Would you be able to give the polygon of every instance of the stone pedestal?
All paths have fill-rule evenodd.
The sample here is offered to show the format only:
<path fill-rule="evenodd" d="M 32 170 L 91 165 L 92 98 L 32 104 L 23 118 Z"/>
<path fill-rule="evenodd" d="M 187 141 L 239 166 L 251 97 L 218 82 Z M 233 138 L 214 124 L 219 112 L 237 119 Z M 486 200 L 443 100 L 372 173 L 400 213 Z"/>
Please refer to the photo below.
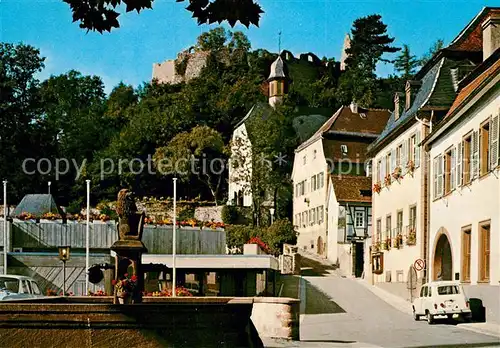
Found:
<path fill-rule="evenodd" d="M 147 252 L 147 249 L 140 240 L 118 240 L 109 248 L 116 253 L 115 260 L 115 280 L 118 281 L 125 278 L 125 274 L 128 274 L 128 278 L 134 275 L 137 277 L 137 286 L 131 297 L 133 303 L 142 303 L 142 292 L 144 288 L 144 275 L 142 269 L 141 259 L 143 253 Z M 115 304 L 119 303 L 116 290 L 115 288 L 114 293 L 114 302 Z"/>

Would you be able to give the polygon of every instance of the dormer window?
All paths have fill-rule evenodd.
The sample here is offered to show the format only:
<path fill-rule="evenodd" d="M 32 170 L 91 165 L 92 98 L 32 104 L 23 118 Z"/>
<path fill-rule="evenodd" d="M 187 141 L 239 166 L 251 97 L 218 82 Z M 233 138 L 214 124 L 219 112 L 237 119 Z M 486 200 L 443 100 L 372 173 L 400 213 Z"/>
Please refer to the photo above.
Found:
<path fill-rule="evenodd" d="M 348 150 L 347 145 L 343 145 L 345 144 L 341 145 L 341 152 L 343 156 L 346 156 L 348 152 Z"/>
<path fill-rule="evenodd" d="M 394 98 L 394 112 L 395 120 L 398 120 L 401 115 L 403 110 L 402 110 L 401 106 L 402 100 L 402 96 L 403 94 L 399 92 L 396 92 Z"/>

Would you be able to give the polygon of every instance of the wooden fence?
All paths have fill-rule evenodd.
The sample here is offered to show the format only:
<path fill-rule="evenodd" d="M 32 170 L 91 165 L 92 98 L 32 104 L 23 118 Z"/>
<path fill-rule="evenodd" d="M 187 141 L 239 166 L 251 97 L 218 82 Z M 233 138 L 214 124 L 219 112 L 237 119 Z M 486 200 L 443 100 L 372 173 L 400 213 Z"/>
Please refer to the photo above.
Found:
<path fill-rule="evenodd" d="M 56 222 L 38 223 L 23 221 L 16 221 L 11 224 L 12 234 L 12 248 L 21 248 L 29 250 L 56 248 L 63 245 L 68 245 L 74 248 L 86 248 L 86 225 L 81 223 L 70 223 L 64 224 Z M 226 235 L 224 230 L 216 230 L 185 227 L 179 227 L 176 234 L 176 251 L 180 254 L 226 254 Z M 148 249 L 148 253 L 159 254 L 172 254 L 172 244 L 173 230 L 172 226 L 145 226 L 142 241 Z M 118 238 L 118 234 L 115 223 L 91 223 L 89 227 L 89 248 L 94 249 L 109 249 Z M 3 245 L 3 229 L 0 225 L 0 245 Z"/>

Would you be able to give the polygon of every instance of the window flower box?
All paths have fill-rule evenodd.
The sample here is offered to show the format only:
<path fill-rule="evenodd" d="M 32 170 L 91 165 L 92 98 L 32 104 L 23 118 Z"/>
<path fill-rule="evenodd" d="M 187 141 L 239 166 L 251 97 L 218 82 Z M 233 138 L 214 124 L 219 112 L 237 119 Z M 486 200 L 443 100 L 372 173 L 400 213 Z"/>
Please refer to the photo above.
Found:
<path fill-rule="evenodd" d="M 372 190 L 372 191 L 376 193 L 380 193 L 382 188 L 380 183 L 378 182 L 374 184 Z"/>
<path fill-rule="evenodd" d="M 392 175 L 392 176 L 394 179 L 395 180 L 399 180 L 403 178 L 401 167 L 396 167 L 393 172 Z"/>
<path fill-rule="evenodd" d="M 413 174 L 415 169 L 415 163 L 411 160 L 409 160 L 406 166 L 406 169 L 408 173 Z"/>
<path fill-rule="evenodd" d="M 390 186 L 392 181 L 391 180 L 391 175 L 389 174 L 387 175 L 386 175 L 384 179 L 384 183 L 385 187 L 386 187 Z"/>
<path fill-rule="evenodd" d="M 406 244 L 409 245 L 415 245 L 416 243 L 416 228 L 412 227 L 409 230 L 406 240 Z"/>

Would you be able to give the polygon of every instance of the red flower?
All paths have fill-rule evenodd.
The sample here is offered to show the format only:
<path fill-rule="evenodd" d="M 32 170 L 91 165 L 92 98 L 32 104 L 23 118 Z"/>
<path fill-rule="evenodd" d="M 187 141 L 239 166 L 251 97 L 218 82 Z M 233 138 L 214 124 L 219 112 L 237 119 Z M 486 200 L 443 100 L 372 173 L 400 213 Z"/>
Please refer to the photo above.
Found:
<path fill-rule="evenodd" d="M 128 273 L 125 273 L 124 276 L 127 277 L 128 277 Z"/>
<path fill-rule="evenodd" d="M 136 275 L 132 275 L 132 277 L 130 279 L 134 282 L 138 281 L 137 280 L 137 276 Z"/>
<path fill-rule="evenodd" d="M 112 285 L 116 285 L 117 282 L 116 279 L 113 279 L 112 281 Z"/>

